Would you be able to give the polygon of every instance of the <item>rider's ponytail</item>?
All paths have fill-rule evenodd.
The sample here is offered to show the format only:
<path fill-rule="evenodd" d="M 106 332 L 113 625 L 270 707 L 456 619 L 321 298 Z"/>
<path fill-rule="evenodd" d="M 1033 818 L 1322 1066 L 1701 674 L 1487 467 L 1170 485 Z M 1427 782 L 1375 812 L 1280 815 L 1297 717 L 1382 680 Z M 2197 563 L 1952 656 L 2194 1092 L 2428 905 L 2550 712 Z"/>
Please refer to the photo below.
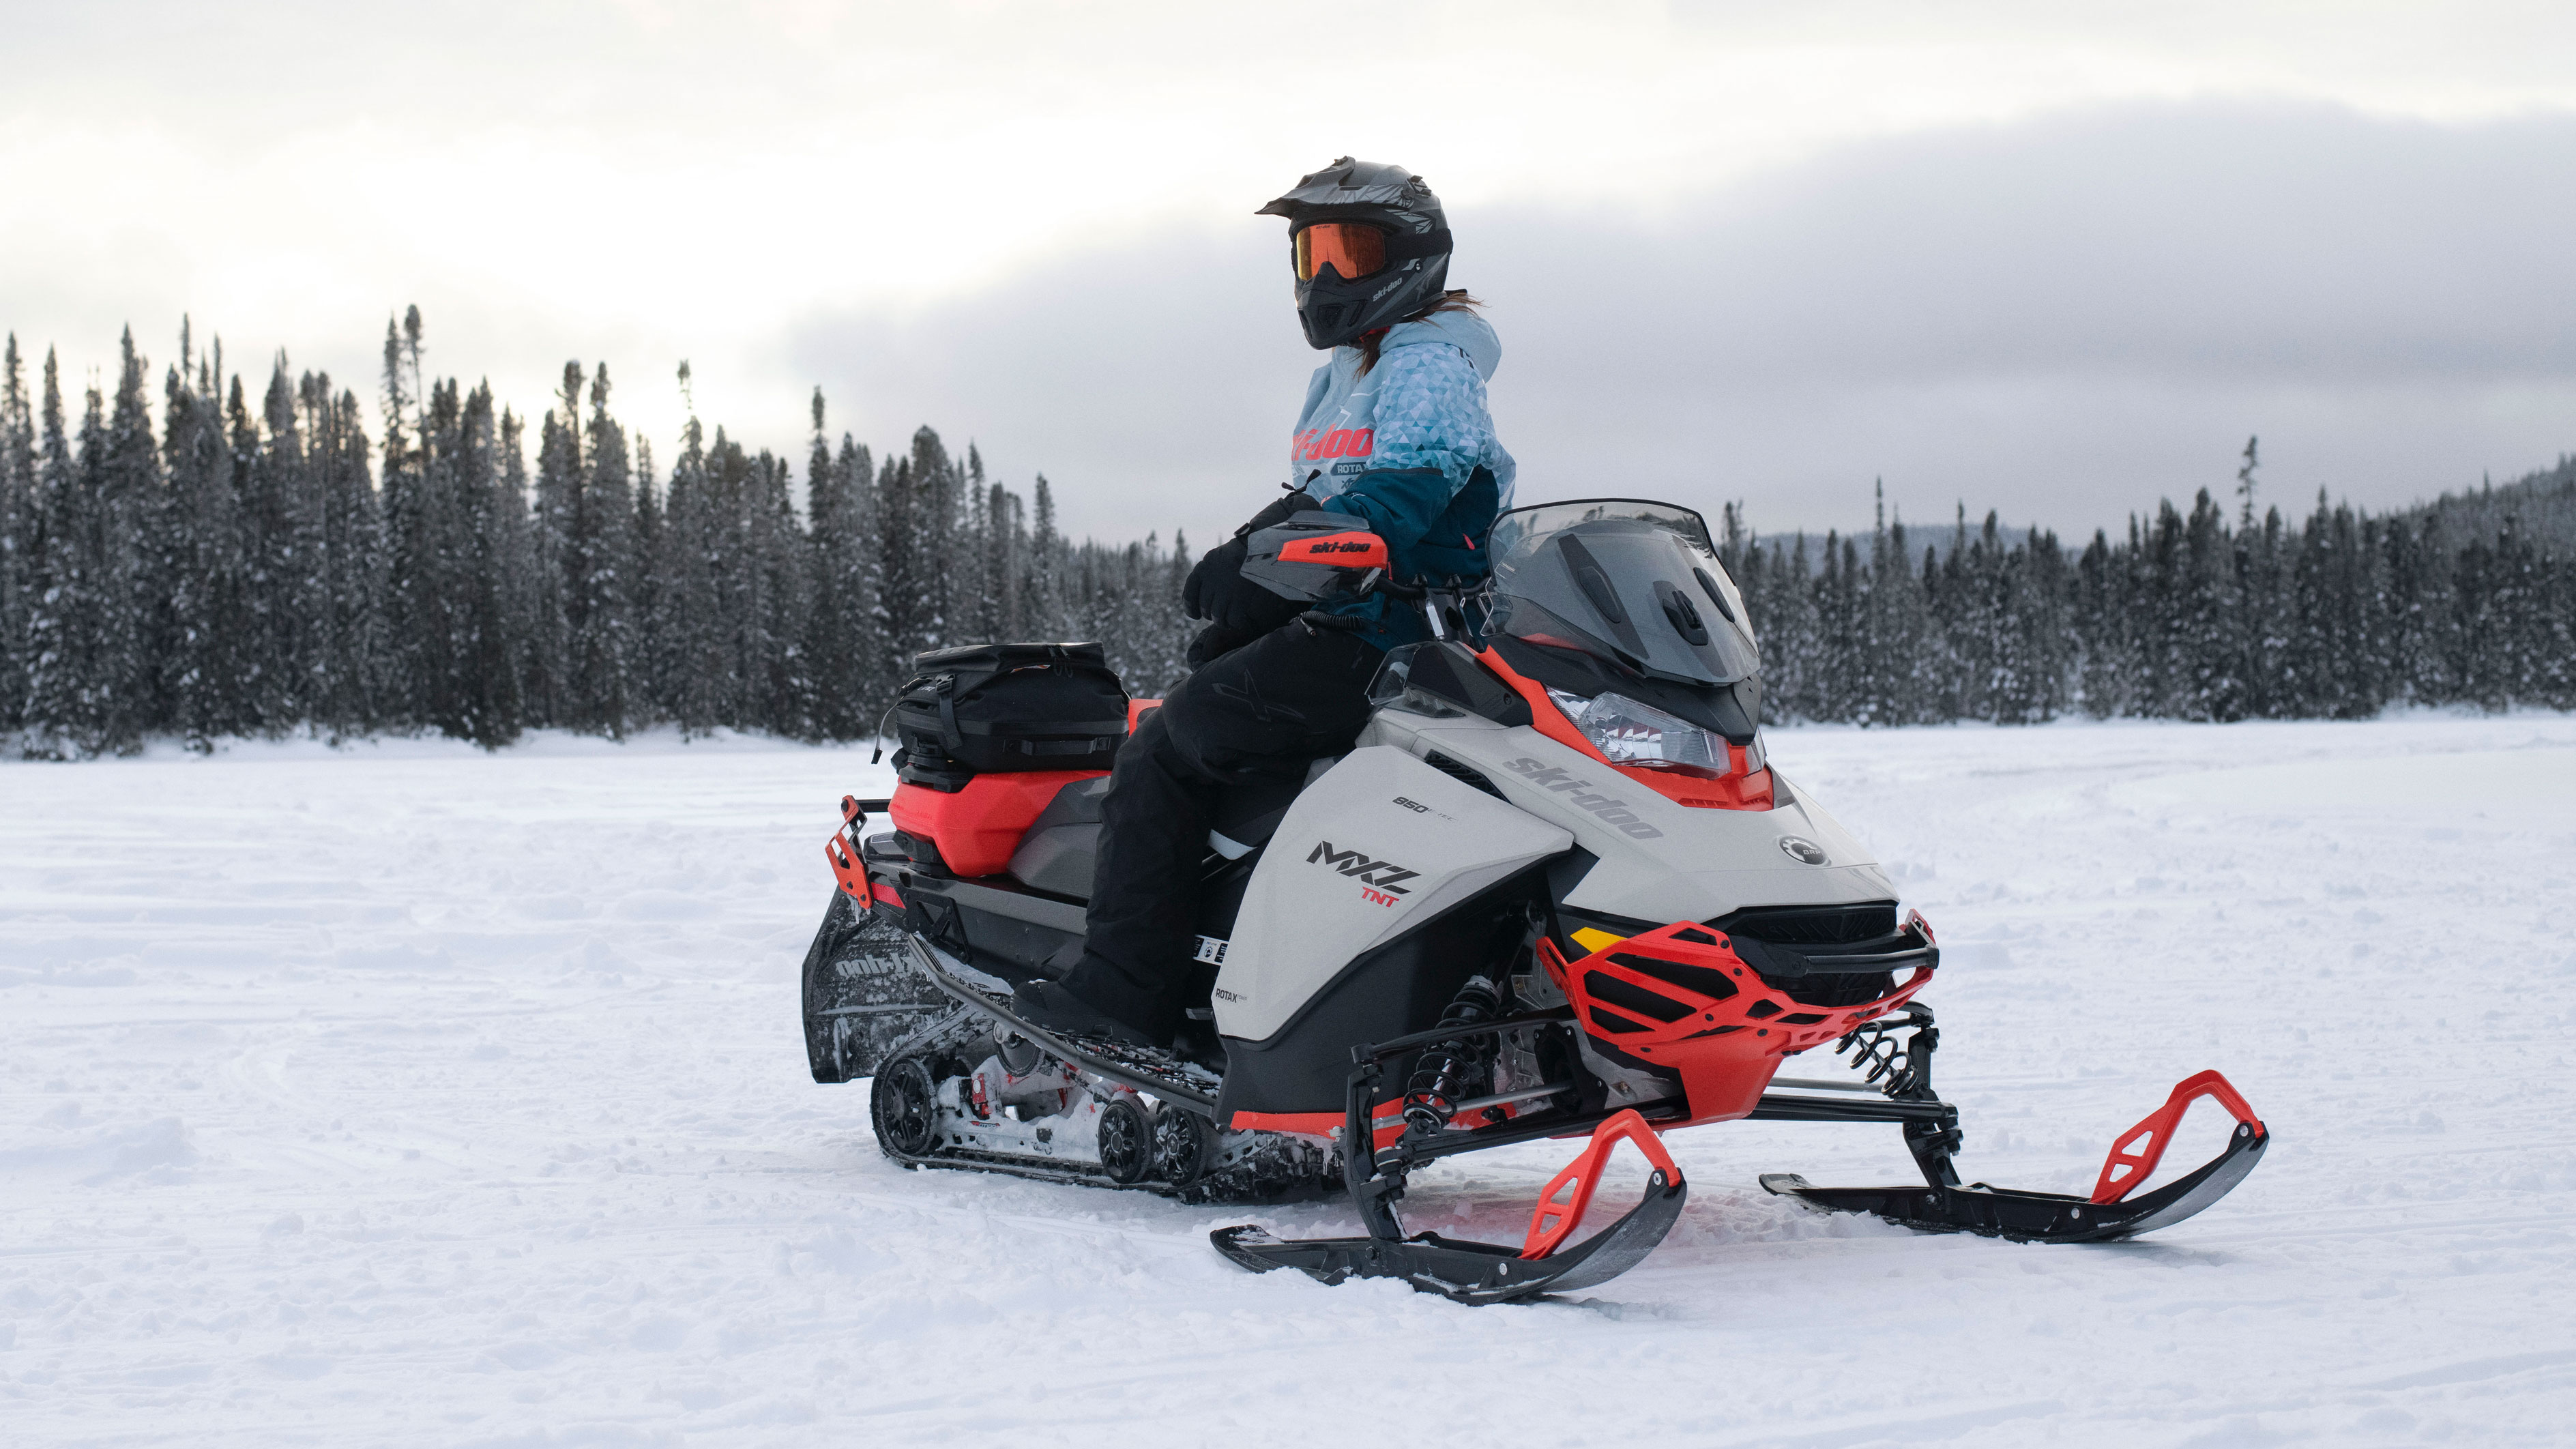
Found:
<path fill-rule="evenodd" d="M 1435 302 L 1403 320 L 1407 322 L 1419 321 L 1438 313 L 1452 311 L 1472 312 L 1486 304 L 1462 288 L 1445 291 Z M 1376 365 L 1385 328 L 1365 333 L 1357 342 L 1362 358 L 1357 375 L 1365 377 Z"/>

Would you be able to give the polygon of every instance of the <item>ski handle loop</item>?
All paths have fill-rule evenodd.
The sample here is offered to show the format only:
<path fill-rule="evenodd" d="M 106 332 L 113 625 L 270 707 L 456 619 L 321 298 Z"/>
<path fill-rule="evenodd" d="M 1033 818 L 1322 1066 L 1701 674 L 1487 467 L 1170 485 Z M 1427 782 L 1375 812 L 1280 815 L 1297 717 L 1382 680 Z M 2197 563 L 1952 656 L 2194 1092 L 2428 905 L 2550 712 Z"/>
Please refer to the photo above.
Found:
<path fill-rule="evenodd" d="M 854 796 L 845 796 L 841 802 L 842 826 L 827 838 L 825 849 L 826 857 L 842 889 L 857 901 L 863 910 L 874 904 L 872 887 L 858 852 L 857 836 L 868 816 L 863 803 Z"/>
<path fill-rule="evenodd" d="M 2089 1200 L 2097 1205 L 2117 1202 L 2150 1177 L 2160 1162 L 2174 1130 L 2191 1104 L 2202 1096 L 2213 1098 L 2258 1137 L 2268 1133 L 2244 1097 L 2214 1068 L 2178 1083 L 2165 1103 L 2115 1140 Z"/>
<path fill-rule="evenodd" d="M 1622 1111 L 1598 1125 L 1588 1145 L 1546 1185 L 1534 1210 L 1521 1259 L 1534 1260 L 1550 1256 L 1578 1226 L 1599 1185 L 1603 1169 L 1619 1141 L 1628 1140 L 1663 1174 L 1657 1188 L 1682 1183 L 1682 1174 L 1652 1128 L 1634 1108 Z M 1571 1198 L 1560 1203 L 1559 1193 L 1571 1189 Z"/>

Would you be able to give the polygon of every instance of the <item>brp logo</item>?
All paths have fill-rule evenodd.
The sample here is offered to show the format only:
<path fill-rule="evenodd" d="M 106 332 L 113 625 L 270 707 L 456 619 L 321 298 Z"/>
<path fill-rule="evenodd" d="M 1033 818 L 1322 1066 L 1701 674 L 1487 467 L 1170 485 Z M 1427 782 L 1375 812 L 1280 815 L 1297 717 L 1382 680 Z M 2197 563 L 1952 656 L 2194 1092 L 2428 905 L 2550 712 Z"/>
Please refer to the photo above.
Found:
<path fill-rule="evenodd" d="M 1779 838 L 1778 843 L 1781 850 L 1791 858 L 1805 864 L 1816 866 L 1826 865 L 1828 858 L 1827 854 L 1820 846 L 1805 838 L 1792 835 L 1786 835 Z"/>

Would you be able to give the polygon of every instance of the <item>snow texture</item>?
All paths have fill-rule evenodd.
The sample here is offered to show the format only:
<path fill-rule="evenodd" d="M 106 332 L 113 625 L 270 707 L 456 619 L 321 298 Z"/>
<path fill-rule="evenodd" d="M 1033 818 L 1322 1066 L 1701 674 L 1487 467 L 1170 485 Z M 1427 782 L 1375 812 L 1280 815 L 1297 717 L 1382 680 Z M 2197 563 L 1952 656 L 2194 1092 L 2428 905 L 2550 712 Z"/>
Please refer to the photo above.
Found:
<path fill-rule="evenodd" d="M 1248 1212 L 956 1173 L 898 1171 L 866 1131 L 865 1089 L 806 1080 L 793 975 L 830 887 L 820 848 L 839 795 L 886 785 L 860 752 L 650 739 L 623 748 L 551 736 L 494 757 L 442 744 L 243 746 L 218 757 L 0 766 L 0 1440 L 10 1444 L 1510 1444 L 1877 1445 L 2563 1444 L 2576 1411 L 2576 1117 L 2568 1039 L 2576 1009 L 2576 719 L 2529 715 L 2331 723 L 1780 732 L 1774 758 L 1875 845 L 1942 935 L 1940 1086 L 1964 1109 L 1970 1179 L 2083 1191 L 2110 1140 L 2194 1070 L 2226 1070 L 2277 1132 L 2277 1147 L 2233 1198 L 2160 1236 L 2113 1247 L 2021 1246 L 1811 1213 L 1754 1187 L 1761 1170 L 1850 1184 L 1909 1175 L 1893 1129 L 1732 1123 L 1672 1140 L 1695 1191 L 1679 1228 L 1643 1266 L 1578 1303 L 1469 1310 L 1392 1285 L 1244 1275 L 1208 1250 L 1209 1228 L 1251 1218 L 1293 1235 L 1353 1229 L 1337 1203 Z M 1568 1144 L 1534 1144 L 1428 1170 L 1405 1205 L 1417 1226 L 1509 1239 Z M 2204 1104 L 2166 1171 L 2215 1151 L 2221 1124 Z"/>

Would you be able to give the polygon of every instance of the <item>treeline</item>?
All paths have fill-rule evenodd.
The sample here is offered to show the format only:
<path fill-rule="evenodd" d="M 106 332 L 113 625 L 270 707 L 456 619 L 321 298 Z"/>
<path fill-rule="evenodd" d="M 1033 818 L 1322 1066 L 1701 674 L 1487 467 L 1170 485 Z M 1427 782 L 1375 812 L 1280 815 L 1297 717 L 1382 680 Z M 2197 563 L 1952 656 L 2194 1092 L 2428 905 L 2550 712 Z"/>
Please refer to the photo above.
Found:
<path fill-rule="evenodd" d="M 957 460 L 928 427 L 883 459 L 847 434 L 831 439 L 818 389 L 801 497 L 789 462 L 688 421 L 667 475 L 612 413 L 609 369 L 567 363 L 558 395 L 533 430 L 484 386 L 423 377 L 421 320 L 416 308 L 386 329 L 377 438 L 368 436 L 356 393 L 276 357 L 257 402 L 215 347 L 196 349 L 184 327 L 153 418 L 146 362 L 126 333 L 113 391 L 90 387 L 74 420 L 50 350 L 33 387 L 14 335 L 0 356 L 0 737 L 26 756 L 68 758 L 135 750 L 144 739 L 436 731 L 497 747 L 531 728 L 555 726 L 616 737 L 648 725 L 759 730 L 814 740 L 866 737 L 919 650 L 1004 637 L 1100 639 L 1132 687 L 1157 692 L 1180 676 L 1188 633 L 1175 604 L 1188 557 L 1182 539 L 1105 546 L 1062 536 L 1043 475 L 1028 498 L 988 478 L 974 448 Z"/>
<path fill-rule="evenodd" d="M 1722 549 L 1762 633 L 1766 718 L 1894 725 L 1970 719 L 2029 724 L 2068 714 L 2213 720 L 2368 717 L 2393 704 L 2576 707 L 2576 460 L 2513 484 L 2376 517 L 2324 497 L 2302 520 L 2253 513 L 2255 446 L 2249 442 L 2235 519 L 2203 489 L 2187 514 L 2168 501 L 2117 538 L 2102 530 L 2077 551 L 2045 531 L 2004 532 L 1992 513 L 1974 530 L 1962 514 L 1938 544 L 1883 520 L 1866 536 L 1760 540 L 1727 508 Z"/>
<path fill-rule="evenodd" d="M 353 391 L 275 358 L 259 398 L 183 330 L 154 417 L 147 364 L 126 335 L 113 390 L 88 388 L 73 419 L 50 351 L 33 385 L 14 336 L 0 355 L 0 743 L 25 756 L 68 758 L 132 750 L 147 738 L 437 731 L 495 746 L 549 725 L 615 737 L 649 725 L 750 729 L 809 739 L 867 738 L 918 650 L 998 639 L 1099 639 L 1135 693 L 1160 694 L 1185 673 L 1178 587 L 1192 560 L 1182 540 L 1105 545 L 1063 537 L 1043 475 L 1025 500 L 924 428 L 886 457 L 827 428 L 819 389 L 801 487 L 790 462 L 687 421 L 667 473 L 613 414 L 608 368 L 570 364 L 534 431 L 485 386 L 423 377 L 418 310 L 387 326 L 374 437 Z M 2052 534 L 1957 522 L 1931 538 L 1884 519 L 1865 535 L 1758 537 L 1737 507 L 1723 509 L 1723 548 L 1762 636 L 1767 718 L 1892 725 L 1974 719 L 2027 724 L 2069 713 L 2191 719 L 2369 716 L 2394 703 L 2576 708 L 2576 466 L 2379 517 L 2325 500 L 2299 521 L 2253 510 L 2255 459 L 2250 442 L 2234 518 L 2206 492 L 2070 551 Z"/>

